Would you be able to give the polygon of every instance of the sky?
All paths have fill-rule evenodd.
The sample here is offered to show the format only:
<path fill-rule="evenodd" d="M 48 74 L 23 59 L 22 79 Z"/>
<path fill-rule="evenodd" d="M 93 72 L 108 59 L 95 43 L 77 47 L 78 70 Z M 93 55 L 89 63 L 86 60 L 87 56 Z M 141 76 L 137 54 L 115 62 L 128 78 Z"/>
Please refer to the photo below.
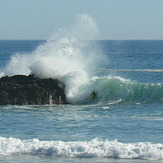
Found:
<path fill-rule="evenodd" d="M 74 21 L 76 15 L 83 14 L 87 14 L 93 18 L 96 22 L 99 28 L 100 34 L 99 39 L 116 40 L 158 40 L 163 39 L 163 0 L 0 0 L 0 40 L 34 40 L 45 40 L 56 30 L 63 27 L 70 26 Z"/>

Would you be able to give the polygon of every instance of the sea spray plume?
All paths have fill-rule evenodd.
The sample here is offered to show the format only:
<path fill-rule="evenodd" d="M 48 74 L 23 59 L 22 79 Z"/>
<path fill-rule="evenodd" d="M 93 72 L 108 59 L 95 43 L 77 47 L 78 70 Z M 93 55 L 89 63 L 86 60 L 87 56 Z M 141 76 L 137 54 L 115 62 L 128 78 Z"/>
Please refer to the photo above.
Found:
<path fill-rule="evenodd" d="M 36 50 L 31 53 L 23 54 L 17 54 L 11 57 L 10 61 L 5 68 L 4 74 L 9 76 L 17 74 L 21 74 L 26 75 L 33 74 L 38 77 L 43 78 L 57 78 L 64 81 L 66 85 L 66 91 L 67 97 L 72 103 L 77 99 L 73 98 L 78 94 L 78 88 L 89 81 L 89 76 L 98 65 L 104 60 L 106 60 L 102 54 L 94 41 L 89 41 L 92 40 L 97 39 L 98 33 L 98 29 L 96 24 L 92 18 L 85 14 L 77 16 L 75 22 L 71 27 L 57 30 L 46 42 L 39 46 Z M 78 95 L 78 99 L 80 96 Z"/>
<path fill-rule="evenodd" d="M 98 27 L 95 21 L 91 17 L 86 14 L 80 14 L 82 15 L 77 15 L 75 18 L 75 23 L 73 24 L 69 27 L 64 28 L 60 28 L 56 30 L 55 31 L 53 36 L 52 34 L 48 40 L 49 41 L 59 40 L 59 39 L 67 37 L 68 38 L 77 38 L 79 40 L 97 40 L 99 36 L 99 32 Z"/>
<path fill-rule="evenodd" d="M 4 71 L 4 77 L 5 75 L 10 76 L 20 74 L 24 75 L 28 75 L 32 72 L 31 71 L 28 67 L 30 64 L 34 56 L 31 54 L 16 54 L 12 56 L 11 57 L 7 65 L 5 66 Z"/>

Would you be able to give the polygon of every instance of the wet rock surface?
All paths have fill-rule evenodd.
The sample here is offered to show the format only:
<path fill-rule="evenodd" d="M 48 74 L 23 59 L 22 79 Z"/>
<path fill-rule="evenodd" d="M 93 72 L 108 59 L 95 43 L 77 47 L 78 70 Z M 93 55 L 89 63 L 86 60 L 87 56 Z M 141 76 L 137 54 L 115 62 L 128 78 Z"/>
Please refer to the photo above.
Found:
<path fill-rule="evenodd" d="M 42 79 L 35 77 L 32 75 L 27 76 L 21 75 L 17 75 L 9 77 L 8 76 L 0 78 L 0 105 L 37 105 L 56 104 L 66 104 L 68 103 L 66 99 L 65 92 L 65 87 L 64 83 L 56 79 L 50 79 L 52 78 L 46 79 Z"/>

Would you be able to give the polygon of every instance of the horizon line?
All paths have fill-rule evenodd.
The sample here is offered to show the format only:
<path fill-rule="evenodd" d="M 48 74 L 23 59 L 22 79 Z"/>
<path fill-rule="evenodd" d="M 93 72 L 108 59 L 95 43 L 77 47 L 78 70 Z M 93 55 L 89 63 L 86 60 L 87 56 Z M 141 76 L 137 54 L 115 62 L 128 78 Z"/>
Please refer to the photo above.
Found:
<path fill-rule="evenodd" d="M 94 40 L 84 40 L 87 41 L 163 41 L 163 39 L 96 39 Z M 0 41 L 45 41 L 49 39 L 47 39 L 0 39 Z"/>

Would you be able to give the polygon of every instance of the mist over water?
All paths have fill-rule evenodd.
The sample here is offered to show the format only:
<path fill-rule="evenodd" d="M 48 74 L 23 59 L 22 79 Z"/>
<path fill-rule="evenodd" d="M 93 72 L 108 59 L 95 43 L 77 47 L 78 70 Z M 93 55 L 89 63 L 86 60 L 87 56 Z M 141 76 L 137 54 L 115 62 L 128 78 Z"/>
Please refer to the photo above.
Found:
<path fill-rule="evenodd" d="M 100 49 L 94 40 L 98 38 L 98 29 L 97 25 L 93 19 L 89 16 L 85 14 L 76 16 L 74 24 L 69 27 L 56 30 L 52 36 L 44 43 L 31 53 L 23 54 L 16 54 L 12 56 L 9 62 L 6 66 L 3 74 L 10 76 L 18 74 L 26 75 L 33 74 L 38 77 L 43 78 L 57 78 L 65 82 L 66 86 L 66 91 L 67 97 L 71 102 L 77 92 L 79 87 L 83 84 L 87 83 L 89 81 L 90 77 L 94 71 L 99 65 L 102 62 L 107 58 L 98 50 Z"/>

